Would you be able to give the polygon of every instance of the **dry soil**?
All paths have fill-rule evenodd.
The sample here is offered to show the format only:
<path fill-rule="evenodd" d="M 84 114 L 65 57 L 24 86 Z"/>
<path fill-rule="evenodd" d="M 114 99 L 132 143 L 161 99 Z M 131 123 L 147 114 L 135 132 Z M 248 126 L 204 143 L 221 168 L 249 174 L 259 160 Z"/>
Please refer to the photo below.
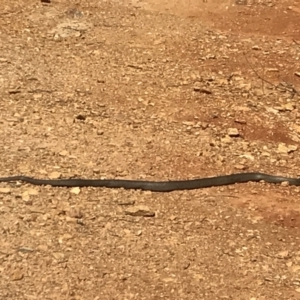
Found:
<path fill-rule="evenodd" d="M 2 0 L 0 16 L 0 127 L 1 145 L 0 176 L 23 174 L 40 178 L 119 178 L 156 180 L 185 179 L 251 171 L 296 177 L 300 175 L 300 94 L 300 0 L 246 0 L 228 1 L 204 0 L 150 0 L 64 1 Z M 300 299 L 300 188 L 286 185 L 272 185 L 261 182 L 190 191 L 159 193 L 98 188 L 55 188 L 17 183 L 0 183 L 0 299 L 70 299 L 74 300 L 131 299 L 241 299 L 249 300 Z"/>

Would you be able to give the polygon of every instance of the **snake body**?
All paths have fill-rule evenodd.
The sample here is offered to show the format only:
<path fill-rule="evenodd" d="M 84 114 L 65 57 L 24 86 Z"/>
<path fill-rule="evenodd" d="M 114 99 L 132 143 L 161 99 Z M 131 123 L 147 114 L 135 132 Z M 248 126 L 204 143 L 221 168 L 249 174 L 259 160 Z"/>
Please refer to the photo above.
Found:
<path fill-rule="evenodd" d="M 300 178 L 292 178 L 272 175 L 254 172 L 252 173 L 239 173 L 228 175 L 203 178 L 198 179 L 174 181 L 154 181 L 132 180 L 110 179 L 43 179 L 39 179 L 31 177 L 22 176 L 0 177 L 0 182 L 6 182 L 19 181 L 36 185 L 49 185 L 55 187 L 95 187 L 118 188 L 141 190 L 146 190 L 156 192 L 168 192 L 182 190 L 189 190 L 220 186 L 230 185 L 238 183 L 255 182 L 263 181 L 275 184 L 284 182 L 288 182 L 291 185 L 300 186 Z"/>

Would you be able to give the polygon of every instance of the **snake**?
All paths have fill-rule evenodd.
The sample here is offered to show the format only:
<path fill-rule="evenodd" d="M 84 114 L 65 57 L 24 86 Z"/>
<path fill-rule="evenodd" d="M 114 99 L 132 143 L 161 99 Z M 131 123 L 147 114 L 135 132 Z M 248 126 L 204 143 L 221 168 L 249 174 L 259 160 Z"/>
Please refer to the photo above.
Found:
<path fill-rule="evenodd" d="M 183 190 L 192 190 L 213 187 L 230 185 L 239 183 L 256 182 L 264 181 L 265 182 L 275 184 L 286 182 L 290 185 L 300 186 L 300 178 L 295 178 L 271 175 L 265 173 L 253 172 L 251 173 L 238 173 L 227 175 L 186 180 L 156 181 L 134 180 L 112 179 L 83 179 L 79 178 L 61 179 L 40 179 L 19 175 L 21 176 L 0 177 L 0 182 L 9 182 L 18 181 L 35 185 L 48 185 L 54 187 L 94 187 L 117 188 L 140 190 L 158 192 L 167 192 Z"/>

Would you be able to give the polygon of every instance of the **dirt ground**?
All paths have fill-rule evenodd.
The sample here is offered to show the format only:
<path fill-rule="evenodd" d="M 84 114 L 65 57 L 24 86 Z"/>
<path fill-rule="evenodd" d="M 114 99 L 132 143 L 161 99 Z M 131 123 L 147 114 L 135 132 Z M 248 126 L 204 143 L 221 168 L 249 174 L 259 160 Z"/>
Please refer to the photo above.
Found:
<path fill-rule="evenodd" d="M 300 173 L 300 110 L 300 0 L 228 0 L 221 3 L 215 0 L 159 0 L 53 1 L 46 3 L 30 0 L 2 1 L 0 24 L 0 93 L 1 177 L 22 174 L 39 178 L 117 178 L 163 180 L 196 178 L 250 171 L 297 177 Z M 300 187 L 266 184 L 262 182 L 190 191 L 159 193 L 97 188 L 55 188 L 17 183 L 0 183 L 0 299 L 85 299 L 243 299 L 247 300 L 300 299 Z"/>

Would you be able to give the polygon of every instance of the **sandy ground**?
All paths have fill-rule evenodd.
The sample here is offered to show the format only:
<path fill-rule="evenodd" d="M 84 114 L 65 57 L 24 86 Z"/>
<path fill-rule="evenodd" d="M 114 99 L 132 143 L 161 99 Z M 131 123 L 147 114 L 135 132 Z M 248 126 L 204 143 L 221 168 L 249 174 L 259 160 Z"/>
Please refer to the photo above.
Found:
<path fill-rule="evenodd" d="M 3 0 L 0 21 L 0 96 L 1 176 L 22 174 L 42 178 L 116 178 L 162 180 L 195 178 L 248 171 L 257 171 L 296 177 L 300 175 L 300 114 L 299 110 L 300 68 L 300 1 L 280 1 L 195 1 L 148 0 L 142 1 L 53 1 L 46 3 L 35 1 Z M 160 193 L 94 188 L 55 188 L 15 183 L 0 183 L 0 299 L 123 299 L 243 299 L 247 300 L 300 299 L 300 226 L 299 187 L 266 184 L 262 182 L 191 191 Z M 144 212 L 135 216 L 142 206 Z"/>

